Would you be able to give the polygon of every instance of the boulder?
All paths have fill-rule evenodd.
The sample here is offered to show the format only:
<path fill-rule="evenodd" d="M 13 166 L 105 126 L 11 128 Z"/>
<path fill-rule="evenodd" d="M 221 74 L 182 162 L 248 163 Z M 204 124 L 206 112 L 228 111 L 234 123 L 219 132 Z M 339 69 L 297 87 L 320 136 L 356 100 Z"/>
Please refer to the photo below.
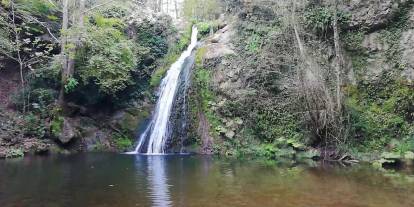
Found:
<path fill-rule="evenodd" d="M 61 131 L 57 137 L 59 141 L 63 144 L 67 144 L 73 140 L 78 137 L 78 133 L 76 129 L 71 122 L 69 118 L 64 118 Z"/>
<path fill-rule="evenodd" d="M 7 154 L 7 148 L 5 147 L 0 147 L 0 159 L 2 159 L 6 158 Z"/>
<path fill-rule="evenodd" d="M 206 51 L 203 57 L 203 61 L 208 64 L 211 64 L 211 66 L 214 66 L 221 61 L 222 58 L 229 55 L 234 55 L 235 53 L 232 48 L 232 46 L 230 42 L 231 41 L 232 31 L 229 25 L 228 25 L 218 31 L 209 39 L 204 47 Z"/>
<path fill-rule="evenodd" d="M 48 152 L 50 148 L 50 144 L 43 140 L 36 139 L 34 138 L 29 138 L 31 139 L 27 139 L 23 140 L 23 144 L 22 142 L 24 152 L 29 153 L 39 154 Z"/>
<path fill-rule="evenodd" d="M 130 108 L 116 112 L 111 118 L 110 123 L 113 126 L 117 129 L 128 132 L 130 135 L 134 134 L 143 121 L 144 121 L 150 117 L 150 107 L 148 106 L 149 107 L 131 108 Z"/>

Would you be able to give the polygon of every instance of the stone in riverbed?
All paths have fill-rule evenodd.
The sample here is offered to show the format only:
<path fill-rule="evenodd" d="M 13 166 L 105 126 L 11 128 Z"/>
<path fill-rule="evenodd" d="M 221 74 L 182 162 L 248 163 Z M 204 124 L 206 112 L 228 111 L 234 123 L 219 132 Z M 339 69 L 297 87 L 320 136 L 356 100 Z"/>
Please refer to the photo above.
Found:
<path fill-rule="evenodd" d="M 30 138 L 32 139 L 27 139 L 23 141 L 23 148 L 24 152 L 29 153 L 39 154 L 48 152 L 50 147 L 50 144 L 43 140 L 36 139 L 34 138 Z"/>
<path fill-rule="evenodd" d="M 67 144 L 73 140 L 78 137 L 78 133 L 75 128 L 72 124 L 68 118 L 64 118 L 63 122 L 62 129 L 57 138 L 63 144 Z"/>

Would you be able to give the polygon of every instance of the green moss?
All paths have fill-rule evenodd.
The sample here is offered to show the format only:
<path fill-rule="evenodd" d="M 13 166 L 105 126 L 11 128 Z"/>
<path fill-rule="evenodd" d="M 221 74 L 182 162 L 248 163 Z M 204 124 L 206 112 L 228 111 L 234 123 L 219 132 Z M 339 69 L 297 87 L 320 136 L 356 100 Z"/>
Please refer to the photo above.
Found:
<path fill-rule="evenodd" d="M 25 119 L 24 132 L 26 136 L 35 137 L 41 139 L 45 137 L 46 131 L 45 126 L 43 122 L 40 118 L 40 117 L 32 113 L 29 113 L 29 114 L 25 116 L 24 121 Z"/>
<path fill-rule="evenodd" d="M 179 54 L 178 54 L 174 52 L 170 52 L 161 61 L 161 66 L 156 69 L 151 77 L 150 81 L 150 85 L 151 87 L 155 87 L 159 85 L 161 82 L 161 81 L 165 74 L 173 63 L 179 58 Z"/>
<path fill-rule="evenodd" d="M 62 116 L 58 116 L 54 118 L 51 123 L 51 132 L 54 137 L 58 137 L 62 131 L 63 127 L 64 118 Z"/>
<path fill-rule="evenodd" d="M 262 37 L 256 34 L 252 34 L 247 40 L 247 44 L 245 48 L 247 50 L 253 53 L 259 52 L 259 50 L 261 49 L 262 41 Z"/>
<path fill-rule="evenodd" d="M 387 145 L 389 147 L 390 141 L 396 138 L 400 140 L 410 135 L 413 131 L 411 122 L 414 120 L 412 116 L 413 111 L 414 89 L 400 81 L 396 81 L 391 77 L 384 77 L 380 84 L 371 84 L 358 87 L 347 87 L 349 95 L 346 102 L 347 108 L 351 115 L 352 131 L 354 135 L 353 146 L 357 148 L 361 151 L 383 151 Z"/>
<path fill-rule="evenodd" d="M 342 41 L 344 44 L 346 50 L 351 51 L 360 52 L 365 50 L 365 49 L 362 45 L 365 35 L 365 31 L 361 30 L 356 30 L 358 31 L 348 31 L 344 33 L 342 37 Z"/>
<path fill-rule="evenodd" d="M 133 147 L 133 141 L 128 137 L 122 134 L 118 133 L 115 133 L 113 137 L 114 142 L 118 150 L 123 151 L 127 150 Z"/>
<path fill-rule="evenodd" d="M 190 44 L 191 39 L 191 35 L 192 31 L 190 26 L 182 35 L 178 42 L 168 50 L 168 52 L 165 57 L 160 60 L 160 65 L 153 73 L 150 80 L 150 87 L 154 87 L 158 86 L 161 82 L 161 81 L 165 74 L 174 62 L 176 62 L 180 55 L 182 51 L 184 51 L 189 44 Z"/>
<path fill-rule="evenodd" d="M 107 18 L 99 14 L 98 14 L 93 17 L 93 19 L 94 23 L 99 27 L 112 27 L 122 29 L 120 30 L 124 29 L 125 26 L 123 20 L 119 18 Z"/>
<path fill-rule="evenodd" d="M 212 32 L 216 32 L 217 31 L 219 27 L 219 23 L 216 21 L 208 21 L 206 22 L 199 22 L 195 24 L 197 27 L 199 32 L 198 36 L 199 38 L 203 38 L 207 36 Z"/>
<path fill-rule="evenodd" d="M 139 127 L 143 121 L 149 117 L 150 117 L 150 109 L 148 108 L 129 108 L 131 109 L 127 109 L 122 121 L 120 124 L 120 127 L 123 132 L 129 136 L 133 136 L 138 126 Z"/>
<path fill-rule="evenodd" d="M 16 2 L 18 8 L 26 12 L 28 12 L 35 15 L 40 15 L 38 14 L 45 15 L 49 14 L 52 12 L 56 11 L 57 9 L 52 3 L 46 0 L 19 0 Z M 9 1 L 4 1 L 2 2 L 7 2 L 3 4 L 5 4 Z"/>

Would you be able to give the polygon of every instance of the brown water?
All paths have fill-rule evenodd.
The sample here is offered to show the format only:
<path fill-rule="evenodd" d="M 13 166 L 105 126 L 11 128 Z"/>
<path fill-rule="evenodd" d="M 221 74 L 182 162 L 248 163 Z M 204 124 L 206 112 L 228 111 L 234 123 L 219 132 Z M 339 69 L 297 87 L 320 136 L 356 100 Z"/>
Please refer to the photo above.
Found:
<path fill-rule="evenodd" d="M 199 206 L 214 207 L 229 206 L 321 207 L 414 207 L 414 188 L 413 177 L 409 174 L 391 174 L 360 166 L 347 168 L 327 166 L 306 167 L 302 166 L 272 164 L 259 161 L 245 161 L 196 156 L 139 156 L 108 154 L 86 154 L 80 155 L 57 157 L 40 157 L 0 161 L 0 207 L 127 207 L 144 206 Z"/>

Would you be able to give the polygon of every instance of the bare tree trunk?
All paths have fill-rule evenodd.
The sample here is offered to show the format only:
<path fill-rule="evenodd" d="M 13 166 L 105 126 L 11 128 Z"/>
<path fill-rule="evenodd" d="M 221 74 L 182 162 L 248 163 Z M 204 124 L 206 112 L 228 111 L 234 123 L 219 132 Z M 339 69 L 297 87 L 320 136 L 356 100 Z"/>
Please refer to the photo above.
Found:
<path fill-rule="evenodd" d="M 162 12 L 163 6 L 163 0 L 159 0 L 158 3 L 158 12 Z"/>
<path fill-rule="evenodd" d="M 338 113 L 342 113 L 342 94 L 341 89 L 342 81 L 341 76 L 342 76 L 341 72 L 343 67 L 343 57 L 341 52 L 340 39 L 338 27 L 338 23 L 337 6 L 338 2 L 335 0 L 334 3 L 334 14 L 333 23 L 334 37 L 334 41 L 336 57 L 336 74 L 337 82 L 336 87 L 337 109 Z"/>
<path fill-rule="evenodd" d="M 79 17 L 78 24 L 80 32 L 79 33 L 77 46 L 79 47 L 81 39 L 83 35 L 84 29 L 84 23 L 85 7 L 85 0 L 80 0 L 79 11 L 80 11 L 79 13 Z"/>
<path fill-rule="evenodd" d="M 178 5 L 177 0 L 173 0 L 175 1 L 174 6 L 175 4 L 175 10 L 176 18 L 177 20 L 179 16 Z"/>
<path fill-rule="evenodd" d="M 65 102 L 64 97 L 65 90 L 64 87 L 66 83 L 68 76 L 67 78 L 68 64 L 68 55 L 66 54 L 67 38 L 67 34 L 64 33 L 66 33 L 68 29 L 69 19 L 69 15 L 68 6 L 69 0 L 63 0 L 63 9 L 62 11 L 63 15 L 62 24 L 61 45 L 61 49 L 62 69 L 61 73 L 62 77 L 61 84 L 61 88 L 59 96 L 59 105 L 64 106 Z"/>

